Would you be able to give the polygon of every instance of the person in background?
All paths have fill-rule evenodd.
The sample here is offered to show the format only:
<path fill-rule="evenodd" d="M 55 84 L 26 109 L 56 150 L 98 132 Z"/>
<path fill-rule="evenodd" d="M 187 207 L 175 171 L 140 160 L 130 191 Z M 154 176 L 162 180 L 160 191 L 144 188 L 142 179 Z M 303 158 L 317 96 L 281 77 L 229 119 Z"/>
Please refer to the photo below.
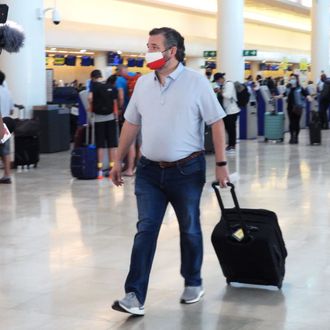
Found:
<path fill-rule="evenodd" d="M 89 104 L 89 111 L 94 113 L 96 147 L 98 155 L 98 179 L 103 179 L 103 169 L 104 151 L 107 149 L 109 161 L 109 168 L 111 172 L 118 144 L 117 119 L 117 90 L 115 86 L 116 76 L 110 76 L 105 84 L 102 81 L 102 75 L 100 70 L 94 70 L 91 74 L 92 81 L 90 87 L 90 92 L 88 96 Z"/>
<path fill-rule="evenodd" d="M 124 118 L 124 114 L 128 103 L 130 98 L 128 84 L 129 74 L 126 65 L 119 65 L 116 70 L 117 78 L 116 86 L 118 90 L 119 115 L 120 126 L 122 126 Z M 126 159 L 126 170 L 121 175 L 131 177 L 135 175 L 134 174 L 136 155 L 136 141 L 133 142 L 129 149 Z"/>
<path fill-rule="evenodd" d="M 212 84 L 212 78 L 211 80 L 212 76 L 213 69 L 210 67 L 206 67 L 205 71 L 205 75 L 209 82 Z"/>
<path fill-rule="evenodd" d="M 177 215 L 180 233 L 181 261 L 181 273 L 184 279 L 184 288 L 181 298 L 181 303 L 189 304 L 198 302 L 204 294 L 201 275 L 201 270 L 203 255 L 203 244 L 200 220 L 199 204 L 205 180 L 204 131 L 205 123 L 211 125 L 216 159 L 216 179 L 222 187 L 226 187 L 229 177 L 224 147 L 225 143 L 223 120 L 225 113 L 217 100 L 208 80 L 203 76 L 183 65 L 185 54 L 184 38 L 173 28 L 164 27 L 154 29 L 149 32 L 146 57 L 148 67 L 155 71 L 140 77 L 134 91 L 125 113 L 125 120 L 121 133 L 117 157 L 112 174 L 112 179 L 115 185 L 119 186 L 123 184 L 121 163 L 141 128 L 142 135 L 142 154 L 137 167 L 135 184 L 138 212 L 137 234 L 135 235 L 131 258 L 130 269 L 125 284 L 125 297 L 114 302 L 112 309 L 136 315 L 144 315 L 144 307 L 150 274 L 160 229 L 167 206 L 170 202 Z"/>
<path fill-rule="evenodd" d="M 240 109 L 237 104 L 237 97 L 235 87 L 233 81 L 225 81 L 225 73 L 217 72 L 214 76 L 213 82 L 218 84 L 221 87 L 219 91 L 221 93 L 223 100 L 223 107 L 227 115 L 224 119 L 225 126 L 228 136 L 228 145 L 225 150 L 229 153 L 234 153 L 236 149 L 236 124 L 238 116 Z"/>
<path fill-rule="evenodd" d="M 10 115 L 13 108 L 13 104 L 10 92 L 5 84 L 5 74 L 0 70 L 0 113 L 2 117 L 6 117 Z M 10 142 L 8 139 L 4 144 L 0 144 L 0 156 L 2 160 L 4 167 L 4 173 L 0 180 L 0 184 L 12 184 L 11 176 L 11 172 L 10 149 Z M 3 123 L 2 119 L 0 123 L 1 128 L 0 135 L 4 135 L 3 128 L 4 130 Z"/>
<path fill-rule="evenodd" d="M 328 111 L 330 104 L 330 82 L 325 73 L 323 72 L 321 75 L 317 88 L 319 95 L 319 115 L 322 129 L 329 129 L 329 118 Z"/>
<path fill-rule="evenodd" d="M 287 84 L 286 92 L 279 97 L 287 96 L 287 109 L 289 120 L 290 139 L 289 142 L 291 144 L 297 144 L 299 143 L 300 121 L 304 106 L 304 97 L 308 97 L 308 91 L 301 86 L 299 80 L 299 75 L 291 73 L 290 78 L 288 86 Z M 309 95 L 308 101 L 312 100 Z"/>
<path fill-rule="evenodd" d="M 251 75 L 249 75 L 246 80 L 246 84 L 248 91 L 250 95 L 249 102 L 250 105 L 255 106 L 256 104 L 256 84 L 253 79 L 253 76 Z"/>
<path fill-rule="evenodd" d="M 322 71 L 320 77 L 320 79 L 317 83 L 317 92 L 320 93 L 321 93 L 321 92 L 323 88 L 324 82 L 325 82 L 327 78 L 326 74 Z"/>

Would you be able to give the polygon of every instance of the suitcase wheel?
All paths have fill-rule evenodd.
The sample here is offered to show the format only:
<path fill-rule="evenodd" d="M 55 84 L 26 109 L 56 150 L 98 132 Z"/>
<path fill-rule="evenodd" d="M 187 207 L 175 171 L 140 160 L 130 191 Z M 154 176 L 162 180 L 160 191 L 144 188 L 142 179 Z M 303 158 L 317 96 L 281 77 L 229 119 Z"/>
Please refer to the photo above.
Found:
<path fill-rule="evenodd" d="M 268 142 L 268 138 L 266 138 L 265 137 L 264 142 Z"/>
<path fill-rule="evenodd" d="M 227 279 L 226 280 L 227 285 L 230 285 L 230 281 L 231 280 Z"/>

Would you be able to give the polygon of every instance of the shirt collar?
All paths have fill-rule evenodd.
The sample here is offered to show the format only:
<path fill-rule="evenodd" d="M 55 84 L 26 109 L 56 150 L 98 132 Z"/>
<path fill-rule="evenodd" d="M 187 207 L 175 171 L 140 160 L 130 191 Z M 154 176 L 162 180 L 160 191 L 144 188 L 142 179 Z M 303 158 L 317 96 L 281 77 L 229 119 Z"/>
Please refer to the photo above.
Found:
<path fill-rule="evenodd" d="M 178 65 L 176 68 L 173 72 L 168 75 L 168 77 L 172 79 L 172 80 L 176 80 L 178 77 L 182 72 L 185 68 L 185 67 L 180 61 Z M 157 80 L 158 80 L 156 73 L 155 71 L 154 73 L 154 79 Z"/>

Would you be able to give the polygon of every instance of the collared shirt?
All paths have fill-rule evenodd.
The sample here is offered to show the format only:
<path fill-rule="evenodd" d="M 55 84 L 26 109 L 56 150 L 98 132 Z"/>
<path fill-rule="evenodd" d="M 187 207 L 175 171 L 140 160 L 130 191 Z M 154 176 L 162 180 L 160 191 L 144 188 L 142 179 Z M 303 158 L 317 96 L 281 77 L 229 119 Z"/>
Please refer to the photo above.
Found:
<path fill-rule="evenodd" d="M 137 125 L 141 125 L 142 141 L 141 151 L 144 156 L 154 161 L 175 161 L 186 157 L 192 153 L 204 149 L 204 123 L 210 125 L 223 118 L 226 114 L 219 103 L 213 90 L 207 79 L 202 75 L 192 70 L 185 67 L 180 63 L 176 69 L 166 78 L 164 85 L 160 84 L 155 72 L 150 73 L 139 78 L 132 96 L 125 113 L 125 119 L 132 124 Z"/>

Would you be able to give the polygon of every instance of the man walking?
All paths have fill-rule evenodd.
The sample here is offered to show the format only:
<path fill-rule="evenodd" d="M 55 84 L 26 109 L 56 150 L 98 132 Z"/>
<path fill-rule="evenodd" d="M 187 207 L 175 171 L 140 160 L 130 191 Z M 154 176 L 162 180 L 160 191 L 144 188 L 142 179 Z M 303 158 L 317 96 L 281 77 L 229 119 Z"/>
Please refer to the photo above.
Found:
<path fill-rule="evenodd" d="M 144 315 L 144 303 L 146 298 L 148 283 L 159 231 L 168 203 L 173 206 L 179 222 L 181 255 L 181 274 L 184 279 L 184 289 L 180 302 L 188 304 L 198 302 L 204 294 L 201 275 L 203 248 L 199 207 L 202 190 L 205 183 L 204 132 L 204 123 L 211 125 L 215 150 L 216 164 L 216 178 L 223 188 L 229 180 L 225 152 L 224 126 L 222 119 L 225 115 L 214 93 L 210 84 L 204 76 L 183 66 L 185 54 L 184 38 L 174 29 L 165 27 L 153 29 L 149 32 L 148 49 L 146 56 L 147 66 L 156 71 L 139 78 L 125 113 L 125 122 L 122 129 L 116 161 L 112 173 L 112 178 L 115 185 L 119 186 L 123 184 L 121 173 L 121 163 L 132 142 L 141 128 L 142 138 L 141 157 L 137 165 L 135 188 L 138 210 L 137 234 L 135 235 L 131 258 L 130 268 L 125 285 L 126 297 L 113 303 L 113 309 L 136 315 Z"/>
<path fill-rule="evenodd" d="M 13 108 L 13 104 L 10 92 L 4 82 L 5 80 L 5 74 L 0 71 L 0 113 L 3 118 L 9 116 Z M 12 184 L 11 177 L 11 171 L 10 148 L 10 142 L 8 139 L 6 142 L 0 145 L 0 156 L 2 160 L 4 167 L 4 175 L 0 179 L 0 184 Z M 3 123 L 0 122 L 1 127 L 3 130 Z M 0 130 L 0 137 L 1 135 L 1 128 Z"/>

